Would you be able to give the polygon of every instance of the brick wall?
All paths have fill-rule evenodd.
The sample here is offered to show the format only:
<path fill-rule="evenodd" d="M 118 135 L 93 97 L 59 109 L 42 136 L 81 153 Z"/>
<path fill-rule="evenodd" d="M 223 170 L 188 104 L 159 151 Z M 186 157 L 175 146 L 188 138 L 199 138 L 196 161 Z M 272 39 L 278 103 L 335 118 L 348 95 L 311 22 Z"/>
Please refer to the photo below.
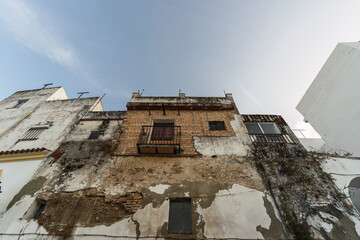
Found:
<path fill-rule="evenodd" d="M 122 125 L 122 129 L 124 132 L 120 141 L 119 154 L 129 155 L 130 154 L 137 154 L 137 143 L 142 126 L 147 125 L 152 125 L 152 120 L 157 119 L 173 119 L 175 126 L 181 126 L 181 154 L 197 154 L 197 153 L 194 147 L 193 136 L 236 136 L 229 122 L 234 119 L 235 110 L 207 111 L 193 111 L 187 110 L 180 111 L 180 116 L 176 110 L 166 110 L 166 115 L 164 115 L 162 110 L 151 110 L 150 112 L 145 110 L 128 110 Z M 210 131 L 208 121 L 224 121 L 225 123 L 226 130 L 218 131 Z"/>

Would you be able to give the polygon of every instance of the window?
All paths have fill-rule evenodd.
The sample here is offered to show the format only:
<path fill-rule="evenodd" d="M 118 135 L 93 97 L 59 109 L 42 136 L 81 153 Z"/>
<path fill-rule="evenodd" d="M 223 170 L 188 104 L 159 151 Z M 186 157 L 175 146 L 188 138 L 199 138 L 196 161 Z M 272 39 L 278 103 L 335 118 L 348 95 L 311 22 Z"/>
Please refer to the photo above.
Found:
<path fill-rule="evenodd" d="M 153 126 L 153 128 L 151 136 L 151 140 L 173 140 L 174 134 L 174 123 L 154 123 Z"/>
<path fill-rule="evenodd" d="M 38 139 L 38 136 L 48 127 L 38 127 L 34 128 L 30 128 L 25 135 L 21 140 L 34 140 Z"/>
<path fill-rule="evenodd" d="M 34 216 L 33 219 L 35 219 L 35 220 L 39 218 L 46 206 L 45 202 L 44 204 L 43 202 L 39 207 Z"/>
<path fill-rule="evenodd" d="M 249 134 L 280 134 L 280 130 L 278 128 L 275 123 L 245 123 L 246 128 Z"/>
<path fill-rule="evenodd" d="M 191 199 L 189 198 L 179 198 L 177 199 L 170 199 L 170 206 L 169 219 L 168 232 L 171 233 L 191 233 L 192 231 L 191 207 Z"/>
<path fill-rule="evenodd" d="M 253 142 L 259 142 L 263 143 L 265 142 L 284 143 L 294 143 L 290 136 L 286 134 L 282 134 L 281 132 L 275 123 L 245 123 L 245 126 L 249 134 L 252 141 Z"/>
<path fill-rule="evenodd" d="M 225 130 L 226 128 L 225 129 L 225 125 L 224 121 L 209 121 L 210 130 Z"/>
<path fill-rule="evenodd" d="M 22 100 L 18 101 L 18 103 L 13 107 L 15 108 L 19 108 L 29 100 Z"/>
<path fill-rule="evenodd" d="M 98 139 L 101 134 L 100 132 L 92 132 L 89 137 L 89 139 Z"/>

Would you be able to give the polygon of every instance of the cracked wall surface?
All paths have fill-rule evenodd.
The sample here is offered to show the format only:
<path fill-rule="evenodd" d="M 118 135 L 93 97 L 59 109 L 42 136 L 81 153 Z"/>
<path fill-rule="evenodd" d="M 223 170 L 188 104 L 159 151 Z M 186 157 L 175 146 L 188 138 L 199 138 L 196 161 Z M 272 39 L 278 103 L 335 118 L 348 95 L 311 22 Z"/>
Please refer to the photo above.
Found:
<path fill-rule="evenodd" d="M 151 101 L 136 95 L 128 108 L 128 112 L 95 113 L 87 114 L 76 123 L 67 139 L 60 147 L 44 160 L 28 185 L 18 193 L 8 210 L 0 220 L 0 232 L 5 233 L 27 234 L 20 239 L 85 239 L 137 239 L 141 238 L 154 239 L 340 239 L 359 239 L 357 232 L 359 222 L 355 211 L 332 181 L 331 176 L 321 168 L 319 157 L 307 153 L 296 138 L 290 143 L 271 142 L 258 144 L 252 142 L 243 122 L 275 122 L 284 134 L 295 137 L 286 123 L 279 115 L 240 115 L 230 98 L 169 98 L 165 97 L 155 98 Z M 175 154 L 142 154 L 138 152 L 137 144 L 142 126 L 151 124 L 158 119 L 171 120 L 182 128 L 181 141 L 183 150 Z M 173 233 L 168 231 L 170 206 L 170 199 L 189 198 L 191 215 L 191 233 Z M 218 131 L 210 130 L 209 121 L 223 121 L 226 129 Z M 103 133 L 99 139 L 87 139 L 93 130 Z M 46 204 L 38 219 L 33 219 L 41 204 Z"/>

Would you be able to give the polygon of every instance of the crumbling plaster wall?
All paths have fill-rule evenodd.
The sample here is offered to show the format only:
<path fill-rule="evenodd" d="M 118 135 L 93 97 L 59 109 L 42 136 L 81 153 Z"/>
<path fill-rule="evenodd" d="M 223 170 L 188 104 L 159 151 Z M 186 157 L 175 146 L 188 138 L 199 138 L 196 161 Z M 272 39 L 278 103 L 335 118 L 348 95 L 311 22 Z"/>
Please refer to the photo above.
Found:
<path fill-rule="evenodd" d="M 252 144 L 248 134 L 243 123 L 240 114 L 234 114 L 234 120 L 230 121 L 231 126 L 235 133 L 236 137 L 214 136 L 206 136 L 208 137 L 195 136 L 193 137 L 194 141 L 194 146 L 197 152 L 201 153 L 203 155 L 207 156 L 222 155 L 226 155 L 245 156 L 249 154 L 251 144 Z"/>
<path fill-rule="evenodd" d="M 81 239 L 81 234 L 88 233 L 100 234 L 93 239 L 102 239 L 101 234 L 121 236 L 137 236 L 180 237 L 167 233 L 169 206 L 169 198 L 176 197 L 190 197 L 192 200 L 193 232 L 190 237 L 196 238 L 217 237 L 221 238 L 232 237 L 241 237 L 277 239 L 286 235 L 272 199 L 266 192 L 262 180 L 253 164 L 247 158 L 232 156 L 204 157 L 154 157 L 138 156 L 129 157 L 109 155 L 93 156 L 102 151 L 93 147 L 94 140 L 76 143 L 72 142 L 66 146 L 67 151 L 61 154 L 55 155 L 59 158 L 50 157 L 37 173 L 37 177 L 41 176 L 48 178 L 42 190 L 34 195 L 40 199 L 47 195 L 52 196 L 54 206 L 45 209 L 41 217 L 38 221 L 49 233 L 63 233 L 58 228 L 70 220 L 63 216 L 58 219 L 62 224 L 56 225 L 58 211 L 71 213 L 72 216 L 78 216 L 77 220 L 71 229 L 71 235 L 75 234 L 74 239 Z M 134 213 L 120 212 L 126 207 L 120 199 L 125 195 L 130 193 L 141 193 L 141 204 Z M 86 218 L 80 208 L 73 208 L 74 204 L 67 201 L 65 195 L 85 202 L 80 206 L 88 206 L 85 212 L 100 219 L 99 222 L 80 220 Z M 118 205 L 118 216 L 112 220 L 106 220 L 107 211 L 99 212 L 107 203 Z M 86 198 L 99 198 L 96 205 Z M 213 221 L 217 218 L 224 223 L 219 225 Z M 83 143 L 79 153 L 75 154 L 76 150 Z M 85 164 L 80 168 L 73 163 Z M 239 210 L 246 215 L 239 214 Z M 19 220 L 17 224 L 24 223 Z M 47 222 L 53 223 L 51 227 Z M 11 208 L 17 208 L 16 204 Z M 246 218 L 250 219 L 247 224 Z M 22 210 L 26 211 L 25 206 Z"/>
<path fill-rule="evenodd" d="M 360 185 L 358 180 L 360 176 L 359 170 L 360 168 L 360 158 L 332 157 L 326 157 L 321 163 L 322 169 L 331 176 L 333 180 L 336 185 L 346 196 L 348 201 L 356 207 L 358 213 L 360 210 L 360 198 L 359 193 Z M 360 223 L 357 227 L 360 236 Z"/>
<path fill-rule="evenodd" d="M 101 134 L 98 139 L 101 140 L 110 140 L 113 136 L 114 131 L 119 128 L 122 122 L 121 120 L 80 120 L 80 121 L 74 128 L 66 137 L 65 141 L 80 141 L 88 139 L 92 131 L 93 132 L 100 132 Z"/>
<path fill-rule="evenodd" d="M 311 156 L 296 158 L 292 157 L 288 158 L 275 158 L 267 160 L 257 161 L 259 169 L 268 185 L 270 191 L 275 200 L 276 205 L 279 207 L 282 218 L 285 224 L 294 235 L 296 239 L 360 239 L 358 230 L 359 223 L 358 214 L 354 208 L 350 206 L 344 196 L 334 184 L 331 179 L 330 175 L 323 171 L 320 166 L 319 160 L 316 156 L 310 155 Z"/>

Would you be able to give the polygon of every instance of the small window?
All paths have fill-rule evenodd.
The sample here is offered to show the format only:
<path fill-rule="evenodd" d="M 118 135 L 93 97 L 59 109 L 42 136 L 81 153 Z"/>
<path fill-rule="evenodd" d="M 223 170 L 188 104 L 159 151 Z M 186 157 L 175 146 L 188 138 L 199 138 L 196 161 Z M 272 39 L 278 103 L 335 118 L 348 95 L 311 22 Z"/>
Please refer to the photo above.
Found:
<path fill-rule="evenodd" d="M 38 139 L 38 137 L 46 128 L 42 127 L 44 128 L 33 128 L 29 129 L 25 135 L 21 140 L 34 140 Z"/>
<path fill-rule="evenodd" d="M 27 102 L 29 100 L 22 100 L 18 101 L 18 103 L 13 107 L 15 108 L 19 108 Z"/>
<path fill-rule="evenodd" d="M 98 139 L 101 134 L 100 132 L 92 132 L 89 137 L 89 139 Z"/>
<path fill-rule="evenodd" d="M 210 130 L 225 130 L 225 125 L 224 121 L 209 121 Z"/>
<path fill-rule="evenodd" d="M 34 220 L 35 218 L 35 220 L 39 218 L 46 206 L 46 204 L 44 203 L 42 203 L 37 210 L 33 218 Z"/>
<path fill-rule="evenodd" d="M 170 206 L 169 219 L 168 232 L 171 233 L 191 233 L 192 231 L 191 207 L 191 199 L 189 198 L 180 198 L 178 199 L 170 199 Z"/>

